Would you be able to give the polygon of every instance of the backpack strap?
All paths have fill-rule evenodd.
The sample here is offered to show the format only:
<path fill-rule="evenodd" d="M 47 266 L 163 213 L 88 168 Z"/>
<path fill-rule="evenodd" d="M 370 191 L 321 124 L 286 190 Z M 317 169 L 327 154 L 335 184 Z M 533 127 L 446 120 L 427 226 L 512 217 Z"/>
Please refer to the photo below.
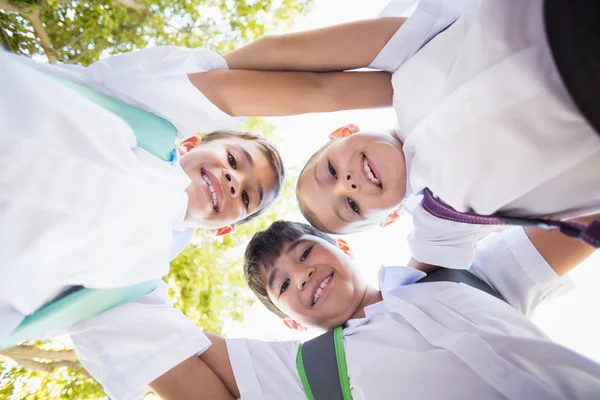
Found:
<path fill-rule="evenodd" d="M 570 237 L 576 238 L 595 248 L 600 248 L 600 217 L 589 224 L 571 221 L 566 221 L 546 219 L 526 218 L 513 217 L 498 215 L 485 216 L 473 213 L 463 213 L 455 210 L 451 207 L 444 203 L 433 194 L 430 189 L 424 188 L 424 196 L 421 204 L 426 211 L 438 218 L 448 220 L 469 224 L 488 225 L 505 225 L 532 226 L 545 229 L 559 229 L 560 232 Z"/>
<path fill-rule="evenodd" d="M 156 288 L 160 282 L 159 278 L 127 287 L 103 289 L 93 289 L 78 287 L 63 294 L 24 319 L 21 323 L 10 335 L 0 343 L 0 350 L 10 347 L 26 340 L 38 339 L 52 333 L 65 328 L 90 317 L 134 300 L 147 294 Z"/>
<path fill-rule="evenodd" d="M 474 288 L 482 291 L 503 301 L 507 301 L 503 297 L 486 283 L 471 273 L 466 270 L 451 269 L 445 268 L 439 268 L 439 269 L 428 275 L 417 282 L 417 283 L 438 282 L 443 282 L 441 281 L 450 282 L 463 283 Z"/>
<path fill-rule="evenodd" d="M 298 351 L 296 365 L 308 400 L 352 400 L 349 382 L 342 337 L 342 327 L 338 327 L 302 344 Z"/>
<path fill-rule="evenodd" d="M 303 387 L 308 400 L 352 400 L 343 343 L 343 334 L 342 327 L 338 327 L 300 345 L 297 355 L 296 364 Z M 465 270 L 458 270 L 441 268 L 416 283 L 421 283 L 441 281 L 448 281 L 462 283 L 483 291 L 501 300 L 506 301 L 495 290 L 474 275 Z"/>
<path fill-rule="evenodd" d="M 132 128 L 137 140 L 137 145 L 150 153 L 163 160 L 168 162 L 172 161 L 175 154 L 175 141 L 177 137 L 177 130 L 173 124 L 167 120 L 154 114 L 138 108 L 93 90 L 85 86 L 50 74 L 52 78 L 61 83 L 105 109 L 115 114 L 125 121 Z"/>
<path fill-rule="evenodd" d="M 598 15 L 600 15 L 600 2 L 584 0 L 544 0 L 544 19 L 546 34 L 553 58 L 562 80 L 574 103 L 596 132 L 600 136 L 600 113 L 597 108 L 600 103 L 600 75 L 598 71 L 600 64 L 600 28 L 598 24 Z"/>

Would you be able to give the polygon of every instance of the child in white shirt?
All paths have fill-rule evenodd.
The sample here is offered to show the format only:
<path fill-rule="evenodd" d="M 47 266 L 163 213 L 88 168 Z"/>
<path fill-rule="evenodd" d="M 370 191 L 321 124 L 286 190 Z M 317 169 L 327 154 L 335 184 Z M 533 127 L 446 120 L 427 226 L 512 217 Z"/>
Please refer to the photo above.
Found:
<path fill-rule="evenodd" d="M 561 219 L 600 212 L 600 138 L 574 104 L 561 80 L 546 39 L 542 11 L 544 1 L 420 1 L 410 18 L 385 18 L 265 39 L 228 56 L 232 66 L 264 69 L 317 70 L 340 70 L 364 67 L 382 68 L 393 72 L 394 104 L 399 124 L 394 132 L 358 133 L 355 127 L 344 128 L 309 160 L 299 178 L 297 192 L 302 213 L 313 225 L 327 232 L 351 233 L 384 223 L 402 206 L 413 215 L 414 229 L 409 238 L 413 256 L 419 261 L 458 269 L 470 264 L 477 241 L 497 227 L 465 224 L 436 217 L 421 207 L 420 195 L 427 187 L 445 203 L 461 212 Z M 369 87 L 356 87 L 357 93 L 369 95 Z M 383 15 L 395 15 L 395 7 L 389 7 Z M 268 48 L 278 48 L 279 52 L 267 52 Z M 416 197 L 402 203 L 410 194 Z"/>
<path fill-rule="evenodd" d="M 88 67 L 48 65 L 0 52 L 2 89 L 0 97 L 0 216 L 0 338 L 11 332 L 20 321 L 72 285 L 93 288 L 120 287 L 158 278 L 167 274 L 173 236 L 188 236 L 193 228 L 218 229 L 221 234 L 261 214 L 276 198 L 284 182 L 283 164 L 276 148 L 259 136 L 229 131 L 242 120 L 231 116 L 252 113 L 265 115 L 335 109 L 344 105 L 322 97 L 300 107 L 295 97 L 281 96 L 291 87 L 302 87 L 308 100 L 312 82 L 323 88 L 330 84 L 311 73 L 268 73 L 227 71 L 227 65 L 221 57 L 209 50 L 172 47 L 153 48 L 106 58 Z M 174 162 L 165 162 L 139 146 L 133 130 L 122 118 L 72 89 L 61 78 L 156 115 L 175 127 L 180 142 Z M 352 75 L 358 79 L 389 80 L 389 73 Z M 256 99 L 257 87 L 268 82 L 269 90 Z M 195 134 L 199 132 L 212 132 L 201 139 Z M 350 104 L 361 108 L 361 99 Z"/>
<path fill-rule="evenodd" d="M 255 235 L 246 251 L 245 273 L 250 286 L 264 304 L 282 318 L 287 327 L 302 329 L 308 326 L 327 329 L 342 325 L 346 365 L 353 400 L 396 398 L 400 390 L 403 396 L 411 398 L 586 399 L 594 396 L 600 386 L 600 366 L 552 342 L 526 318 L 541 301 L 557 295 L 568 287 L 568 281 L 559 277 L 593 252 L 586 245 L 552 231 L 515 227 L 481 240 L 471 271 L 503 296 L 503 301 L 472 287 L 452 282 L 415 283 L 426 274 L 410 268 L 387 267 L 380 269 L 379 289 L 368 286 L 360 274 L 361 268 L 352 261 L 349 246 L 304 224 L 279 221 L 266 230 Z M 266 399 L 307 399 L 295 364 L 300 341 L 268 342 L 244 339 L 222 339 L 211 335 L 212 346 L 197 357 L 191 357 L 153 381 L 150 386 L 164 399 L 229 399 L 233 398 Z"/>

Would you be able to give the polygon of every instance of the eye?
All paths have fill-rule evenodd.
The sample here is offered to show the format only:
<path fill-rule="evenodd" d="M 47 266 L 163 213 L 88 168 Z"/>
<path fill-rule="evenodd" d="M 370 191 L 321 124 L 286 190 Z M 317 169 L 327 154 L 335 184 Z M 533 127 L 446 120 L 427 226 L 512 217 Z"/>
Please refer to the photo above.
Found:
<path fill-rule="evenodd" d="M 311 247 L 307 249 L 307 250 L 303 252 L 300 258 L 300 262 L 303 262 L 309 255 L 312 249 L 312 245 Z"/>
<path fill-rule="evenodd" d="M 237 163 L 235 158 L 232 154 L 228 152 L 228 160 L 229 164 L 234 170 L 237 169 Z"/>
<path fill-rule="evenodd" d="M 329 161 L 328 163 L 328 168 L 330 175 L 336 179 L 337 179 L 337 173 L 335 169 Z"/>
<path fill-rule="evenodd" d="M 282 285 L 280 289 L 280 295 L 288 288 L 289 284 L 289 279 L 287 279 Z"/>
<path fill-rule="evenodd" d="M 360 209 L 356 202 L 353 200 L 349 198 L 348 199 L 348 204 L 351 209 L 357 214 L 360 215 Z"/>
<path fill-rule="evenodd" d="M 248 208 L 250 200 L 249 201 L 249 197 L 246 191 L 242 191 L 242 195 L 241 197 L 244 204 L 246 208 Z"/>

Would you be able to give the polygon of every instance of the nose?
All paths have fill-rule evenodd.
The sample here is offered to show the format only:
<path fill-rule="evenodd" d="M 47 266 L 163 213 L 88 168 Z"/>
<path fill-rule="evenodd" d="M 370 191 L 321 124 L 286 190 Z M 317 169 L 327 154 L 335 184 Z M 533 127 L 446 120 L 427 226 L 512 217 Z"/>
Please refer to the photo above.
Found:
<path fill-rule="evenodd" d="M 315 269 L 311 267 L 307 267 L 309 268 L 297 268 L 295 275 L 295 279 L 298 290 L 304 290 L 311 279 L 315 271 Z"/>
<path fill-rule="evenodd" d="M 349 194 L 357 192 L 359 190 L 359 186 L 358 181 L 355 177 L 353 173 L 349 172 L 343 175 L 342 174 L 342 179 L 337 179 L 337 188 L 340 194 Z"/>
<path fill-rule="evenodd" d="M 224 170 L 223 173 L 225 191 L 232 197 L 234 198 L 240 195 L 241 180 L 239 175 L 235 172 L 231 170 Z"/>

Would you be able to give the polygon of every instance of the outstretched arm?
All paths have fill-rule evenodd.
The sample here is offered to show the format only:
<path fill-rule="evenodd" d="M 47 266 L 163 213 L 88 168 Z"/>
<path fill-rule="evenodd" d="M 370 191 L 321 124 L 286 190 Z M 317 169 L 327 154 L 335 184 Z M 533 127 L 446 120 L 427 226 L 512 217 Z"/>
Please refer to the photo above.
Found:
<path fill-rule="evenodd" d="M 288 71 L 341 71 L 367 67 L 404 22 L 407 18 L 395 17 L 357 21 L 314 30 L 275 36 L 265 36 L 246 46 L 232 52 L 224 57 L 230 69 L 273 70 Z"/>
<path fill-rule="evenodd" d="M 546 230 L 527 226 L 524 230 L 530 240 L 540 254 L 557 274 L 559 276 L 564 275 L 581 263 L 588 257 L 594 253 L 595 249 L 579 240 L 569 237 L 561 233 L 557 230 Z M 585 217 L 574 219 L 576 221 L 586 223 L 590 223 L 599 217 L 600 215 L 593 215 Z"/>
<path fill-rule="evenodd" d="M 217 335 L 207 334 L 212 342 L 211 346 L 199 356 L 192 356 L 150 383 L 150 387 L 162 398 L 166 400 L 230 400 L 239 398 L 240 394 L 234 377 L 226 347 L 225 340 Z"/>
<path fill-rule="evenodd" d="M 190 82 L 214 104 L 227 114 L 234 116 L 282 116 L 318 112 L 330 112 L 343 110 L 385 107 L 392 105 L 392 94 L 391 75 L 386 72 L 340 72 L 324 73 L 232 70 L 218 70 L 188 75 Z"/>

